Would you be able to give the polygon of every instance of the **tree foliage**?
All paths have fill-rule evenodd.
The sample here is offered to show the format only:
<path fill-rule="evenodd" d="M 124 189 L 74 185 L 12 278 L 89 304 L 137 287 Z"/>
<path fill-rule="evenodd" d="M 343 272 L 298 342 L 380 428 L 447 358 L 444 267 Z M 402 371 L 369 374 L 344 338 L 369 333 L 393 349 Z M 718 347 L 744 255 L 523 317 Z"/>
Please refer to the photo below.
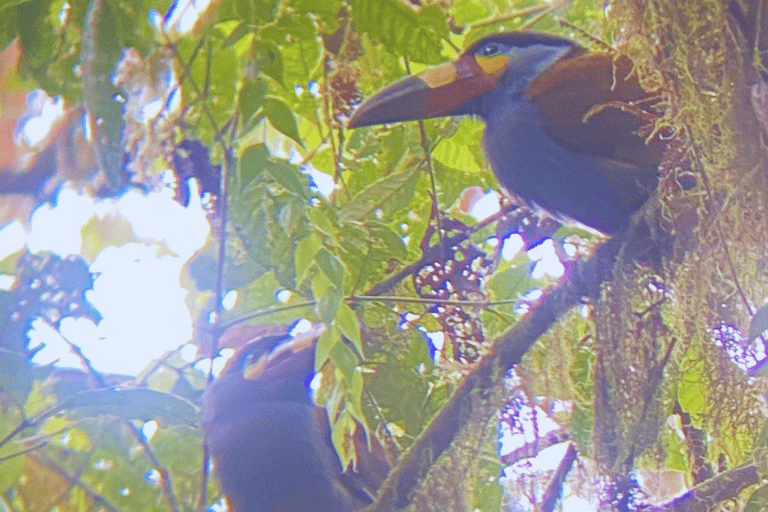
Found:
<path fill-rule="evenodd" d="M 315 352 L 322 381 L 315 400 L 328 408 L 336 447 L 344 463 L 355 460 L 348 441 L 358 420 L 384 441 L 397 465 L 372 510 L 553 510 L 557 501 L 581 498 L 600 510 L 716 510 L 726 501 L 751 512 L 764 509 L 766 383 L 760 373 L 766 326 L 766 162 L 762 131 L 768 132 L 762 53 L 768 48 L 761 0 L 734 2 L 460 0 L 433 2 L 393 0 L 219 0 L 197 10 L 192 3 L 110 0 L 68 3 L 58 0 L 22 0 L 0 3 L 0 134 L 26 120 L 18 102 L 34 87 L 62 98 L 66 111 L 46 141 L 20 149 L 11 136 L 1 141 L 0 194 L 17 219 L 56 197 L 63 183 L 83 188 L 98 202 L 138 189 L 150 193 L 166 186 L 167 168 L 175 178 L 175 200 L 186 207 L 197 192 L 206 197 L 210 239 L 183 269 L 199 360 L 189 362 L 174 350 L 135 377 L 100 374 L 81 353 L 76 339 L 67 340 L 82 364 L 81 370 L 34 366 L 27 332 L 35 319 L 58 329 L 63 318 L 102 319 L 84 295 L 97 279 L 87 267 L 104 248 L 137 240 L 124 218 L 84 224 L 81 255 L 30 254 L 26 249 L 1 261 L 1 271 L 17 278 L 0 299 L 0 510 L 187 510 L 207 508 L 220 499 L 202 452 L 197 408 L 209 376 L 200 362 L 248 339 L 254 324 L 288 324 L 300 318 L 328 324 Z M 462 47 L 492 32 L 527 29 L 559 34 L 592 48 L 612 47 L 632 58 L 643 85 L 659 92 L 665 114 L 650 127 L 669 139 L 658 191 L 638 217 L 653 220 L 652 242 L 668 248 L 654 265 L 635 261 L 625 237 L 610 241 L 576 226 L 555 226 L 504 196 L 498 213 L 478 221 L 466 206 L 472 187 L 499 190 L 481 151 L 482 125 L 475 119 L 440 119 L 347 131 L 345 121 L 362 99 L 393 80 L 453 57 Z M 552 243 L 566 271 L 561 279 L 546 275 L 524 252 L 506 259 L 501 248 L 518 234 L 526 248 Z M 527 470 L 521 462 L 558 443 L 568 449 L 552 470 Z M 528 434 L 525 444 L 499 455 L 499 434 Z M 234 307 L 221 306 L 226 291 L 238 292 Z M 508 465 L 510 478 L 497 478 Z"/>

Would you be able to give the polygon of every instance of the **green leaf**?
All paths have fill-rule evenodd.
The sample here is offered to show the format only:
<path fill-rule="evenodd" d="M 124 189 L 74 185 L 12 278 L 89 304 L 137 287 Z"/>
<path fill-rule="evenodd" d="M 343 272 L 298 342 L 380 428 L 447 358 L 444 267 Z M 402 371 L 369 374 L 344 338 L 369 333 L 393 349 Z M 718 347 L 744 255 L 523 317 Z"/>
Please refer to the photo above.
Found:
<path fill-rule="evenodd" d="M 324 234 L 330 237 L 334 237 L 337 235 L 338 225 L 317 208 L 309 208 L 306 212 L 307 217 L 312 224 L 314 228 L 320 231 Z"/>
<path fill-rule="evenodd" d="M 280 161 L 268 160 L 265 164 L 265 170 L 279 183 L 287 190 L 304 199 L 308 199 L 308 185 L 302 180 L 306 180 L 300 173 L 297 167 L 286 162 Z"/>
<path fill-rule="evenodd" d="M 255 41 L 251 47 L 251 54 L 257 71 L 266 75 L 278 82 L 281 85 L 285 86 L 283 74 L 283 61 L 282 54 L 278 47 L 273 43 L 261 41 Z"/>
<path fill-rule="evenodd" d="M 482 5 L 474 0 L 460 0 L 453 5 L 452 15 L 455 23 L 460 24 L 474 23 L 488 16 L 490 12 L 486 5 Z"/>
<path fill-rule="evenodd" d="M 334 255 L 326 249 L 322 249 L 316 256 L 316 260 L 321 270 L 325 273 L 337 289 L 342 289 L 345 272 L 345 268 L 342 262 Z"/>
<path fill-rule="evenodd" d="M 319 371 L 330 356 L 331 352 L 337 344 L 341 343 L 341 336 L 339 330 L 334 328 L 329 329 L 320 336 L 316 345 L 315 360 L 315 371 Z"/>
<path fill-rule="evenodd" d="M 757 488 L 750 496 L 745 507 L 743 512 L 765 512 L 765 505 L 768 504 L 768 485 L 764 485 Z"/>
<path fill-rule="evenodd" d="M 305 202 L 302 199 L 291 197 L 279 208 L 279 221 L 281 226 L 289 237 L 298 229 L 301 222 L 304 218 L 304 213 L 306 206 Z"/>
<path fill-rule="evenodd" d="M 315 260 L 315 257 L 322 247 L 322 242 L 316 233 L 313 233 L 297 242 L 294 257 L 294 261 L 297 283 L 302 283 L 307 276 L 308 271 L 311 267 Z"/>
<path fill-rule="evenodd" d="M 324 0 L 320 1 L 316 0 L 290 0 L 289 4 L 295 9 L 300 12 L 324 13 L 335 14 L 338 12 L 342 4 L 342 0 Z"/>
<path fill-rule="evenodd" d="M 25 458 L 22 454 L 0 462 L 0 511 L 3 511 L 3 495 L 18 482 L 19 477 L 21 476 Z M 0 449 L 0 457 L 6 457 L 11 454 L 9 448 L 14 447 L 14 443 L 9 443 Z M 17 451 L 20 448 L 16 447 Z M 4 510 L 11 510 L 7 508 Z"/>
<path fill-rule="evenodd" d="M 264 144 L 260 143 L 246 148 L 240 159 L 238 168 L 240 177 L 241 194 L 247 188 L 249 184 L 258 178 L 263 172 L 270 153 Z"/>
<path fill-rule="evenodd" d="M 377 209 L 382 209 L 386 214 L 408 206 L 413 196 L 417 182 L 421 174 L 419 165 L 410 165 L 405 171 L 387 176 L 372 184 L 354 197 L 341 209 L 340 218 L 344 221 L 359 221 L 374 214 Z"/>
<path fill-rule="evenodd" d="M 258 78 L 251 80 L 246 80 L 241 88 L 239 98 L 239 105 L 243 123 L 247 125 L 253 116 L 264 104 L 269 87 L 265 79 Z"/>
<path fill-rule="evenodd" d="M 195 425 L 197 418 L 197 409 L 191 402 L 171 394 L 147 389 L 100 389 L 81 392 L 74 395 L 64 403 L 64 408 L 68 410 L 75 410 L 87 416 L 107 414 L 122 417 L 126 419 L 150 420 L 154 419 L 169 424 Z"/>
<path fill-rule="evenodd" d="M 352 0 L 352 13 L 360 30 L 367 33 L 384 44 L 388 49 L 398 54 L 403 55 L 414 61 L 430 64 L 434 64 L 442 61 L 442 41 L 448 37 L 448 25 L 445 15 L 437 4 L 423 7 L 418 12 L 399 0 Z"/>
<path fill-rule="evenodd" d="M 331 324 L 335 316 L 341 302 L 342 297 L 339 289 L 334 286 L 329 286 L 318 300 L 316 308 L 317 313 L 320 319 L 327 324 Z"/>
<path fill-rule="evenodd" d="M 392 257 L 402 260 L 406 259 L 408 255 L 407 248 L 400 235 L 389 226 L 385 224 L 374 222 L 367 223 L 367 226 L 371 235 L 377 238 L 383 242 L 385 247 Z"/>
<path fill-rule="evenodd" d="M 303 146 L 303 142 L 299 133 L 297 124 L 293 112 L 287 104 L 280 100 L 275 98 L 268 98 L 264 104 L 264 110 L 267 118 L 274 128 Z"/>
<path fill-rule="evenodd" d="M 350 306 L 342 302 L 340 305 L 334 320 L 336 325 L 337 325 L 344 336 L 350 340 L 358 351 L 360 355 L 364 355 L 362 344 L 360 323 L 354 311 Z"/>
<path fill-rule="evenodd" d="M 319 41 L 315 37 L 300 40 L 285 46 L 282 50 L 284 65 L 284 78 L 287 85 L 299 85 L 306 88 L 311 80 L 319 78 L 321 70 L 320 66 L 322 54 L 322 49 Z"/>
<path fill-rule="evenodd" d="M 677 393 L 682 409 L 687 412 L 693 417 L 697 417 L 705 412 L 706 408 L 706 400 L 709 395 L 705 386 L 703 376 L 695 372 L 695 368 L 691 367 L 690 372 L 686 374 L 680 379 Z"/>
<path fill-rule="evenodd" d="M 352 383 L 356 369 L 359 364 L 359 359 L 351 349 L 344 343 L 337 343 L 330 352 L 330 356 L 335 365 L 344 375 L 346 380 L 350 383 Z"/>

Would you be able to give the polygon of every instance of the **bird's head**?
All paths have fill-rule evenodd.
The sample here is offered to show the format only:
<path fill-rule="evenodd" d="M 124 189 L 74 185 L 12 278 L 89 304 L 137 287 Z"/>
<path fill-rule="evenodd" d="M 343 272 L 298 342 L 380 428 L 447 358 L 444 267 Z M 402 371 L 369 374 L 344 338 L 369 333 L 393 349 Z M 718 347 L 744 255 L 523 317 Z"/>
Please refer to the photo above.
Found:
<path fill-rule="evenodd" d="M 488 36 L 474 43 L 455 61 L 434 67 L 396 83 L 376 94 L 357 109 L 347 125 L 351 128 L 410 120 L 469 114 L 483 114 L 482 99 L 501 85 L 507 95 L 523 95 L 530 84 L 546 69 L 560 59 L 582 53 L 584 49 L 570 40 L 538 33 L 509 32 Z"/>
<path fill-rule="evenodd" d="M 203 399 L 204 404 L 203 423 L 207 424 L 227 418 L 231 418 L 253 410 L 253 404 L 268 401 L 293 401 L 310 403 L 308 383 L 314 375 L 314 347 L 319 331 L 312 331 L 295 335 L 284 334 L 261 336 L 248 343 L 232 357 L 218 379 L 210 386 Z"/>

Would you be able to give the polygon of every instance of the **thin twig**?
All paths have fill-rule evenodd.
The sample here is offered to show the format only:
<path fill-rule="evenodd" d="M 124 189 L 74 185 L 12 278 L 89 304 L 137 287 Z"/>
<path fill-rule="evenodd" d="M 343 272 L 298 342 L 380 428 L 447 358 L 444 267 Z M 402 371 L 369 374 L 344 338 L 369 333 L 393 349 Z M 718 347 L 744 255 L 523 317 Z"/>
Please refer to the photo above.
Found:
<path fill-rule="evenodd" d="M 435 261 L 439 259 L 439 247 L 431 246 L 429 250 L 424 252 L 419 260 L 407 266 L 384 281 L 373 286 L 370 290 L 363 295 L 368 296 L 372 296 L 384 294 L 393 288 L 403 279 L 417 272 L 427 264 Z M 516 205 L 509 205 L 497 213 L 471 226 L 464 232 L 458 235 L 445 239 L 445 244 L 447 247 L 456 246 L 467 240 L 475 233 L 495 222 L 499 220 L 512 211 L 519 207 Z"/>
<path fill-rule="evenodd" d="M 493 301 L 483 300 L 479 301 L 463 300 L 449 300 L 437 298 L 404 297 L 396 296 L 376 296 L 354 295 L 345 300 L 348 302 L 367 301 L 405 303 L 446 305 L 476 307 L 487 308 L 499 305 L 517 304 L 520 300 L 516 299 L 497 301 Z"/>

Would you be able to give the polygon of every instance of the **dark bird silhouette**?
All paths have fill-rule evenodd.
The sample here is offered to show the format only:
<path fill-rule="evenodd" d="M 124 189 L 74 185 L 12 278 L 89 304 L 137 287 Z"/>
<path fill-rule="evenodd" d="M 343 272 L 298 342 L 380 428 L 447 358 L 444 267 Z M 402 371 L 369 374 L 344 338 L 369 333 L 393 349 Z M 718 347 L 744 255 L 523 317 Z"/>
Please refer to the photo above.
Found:
<path fill-rule="evenodd" d="M 633 213 L 639 209 L 656 187 L 663 146 L 657 138 L 648 144 L 638 132 L 650 122 L 644 118 L 654 97 L 640 86 L 632 63 L 627 57 L 612 53 L 592 53 L 570 40 L 538 33 L 500 33 L 483 38 L 472 45 L 454 62 L 435 67 L 386 88 L 369 99 L 355 111 L 348 126 L 352 128 L 392 122 L 456 115 L 478 115 L 486 124 L 483 141 L 486 156 L 500 184 L 515 195 L 557 217 L 571 219 L 606 233 L 615 233 L 626 229 Z"/>
<path fill-rule="evenodd" d="M 370 451 L 360 427 L 355 440 L 359 458 L 355 471 L 344 471 L 331 441 L 331 433 L 326 411 L 312 403 L 308 385 L 314 374 L 314 348 L 316 333 L 294 337 L 287 335 L 270 335 L 257 338 L 239 351 L 204 396 L 202 418 L 206 444 L 214 460 L 216 474 L 234 512 L 345 512 L 355 510 L 372 502 L 372 497 L 389 470 L 381 445 L 373 438 Z"/>

